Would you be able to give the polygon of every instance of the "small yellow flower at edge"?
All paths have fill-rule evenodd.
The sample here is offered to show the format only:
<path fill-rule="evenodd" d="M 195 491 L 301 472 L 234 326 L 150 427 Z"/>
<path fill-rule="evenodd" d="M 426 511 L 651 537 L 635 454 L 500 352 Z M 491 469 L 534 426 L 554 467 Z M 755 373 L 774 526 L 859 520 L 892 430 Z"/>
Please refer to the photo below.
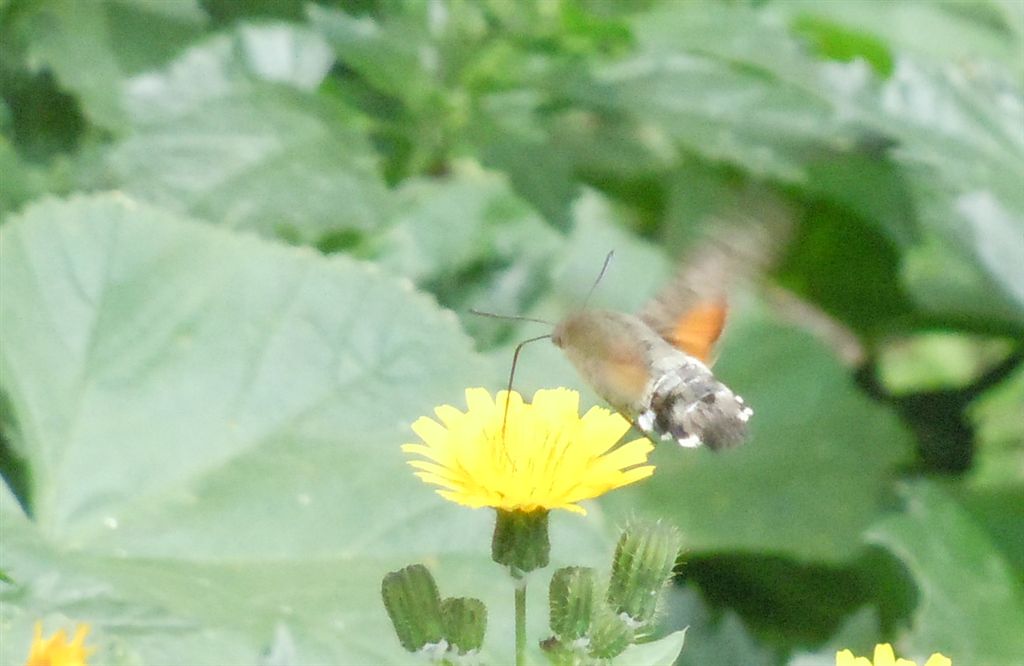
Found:
<path fill-rule="evenodd" d="M 463 412 L 447 404 L 435 409 L 437 420 L 422 416 L 411 427 L 424 443 L 402 445 L 402 451 L 424 458 L 408 461 L 422 481 L 441 487 L 437 492 L 446 499 L 470 507 L 493 507 L 500 510 L 529 512 L 559 508 L 582 514 L 586 513 L 577 503 L 651 476 L 655 467 L 645 464 L 653 445 L 644 437 L 615 446 L 631 427 L 625 417 L 597 406 L 579 417 L 579 393 L 563 388 L 536 391 L 532 403 L 525 403 L 517 392 L 510 393 L 506 420 L 505 415 L 506 392 L 502 391 L 495 398 L 484 388 L 466 389 L 467 410 Z"/>
<path fill-rule="evenodd" d="M 62 629 L 57 631 L 52 637 L 44 640 L 42 634 L 42 622 L 35 622 L 34 635 L 26 666 L 87 666 L 86 657 L 94 650 L 84 646 L 84 640 L 90 629 L 88 624 L 80 624 L 77 628 L 73 640 L 68 644 L 66 632 Z"/>
<path fill-rule="evenodd" d="M 905 659 L 897 659 L 891 645 L 886 643 L 876 645 L 874 652 L 873 660 L 869 660 L 865 657 L 855 657 L 850 650 L 842 650 L 836 654 L 836 666 L 917 666 L 915 662 Z M 952 666 L 952 661 L 939 653 L 933 653 L 923 666 Z"/>

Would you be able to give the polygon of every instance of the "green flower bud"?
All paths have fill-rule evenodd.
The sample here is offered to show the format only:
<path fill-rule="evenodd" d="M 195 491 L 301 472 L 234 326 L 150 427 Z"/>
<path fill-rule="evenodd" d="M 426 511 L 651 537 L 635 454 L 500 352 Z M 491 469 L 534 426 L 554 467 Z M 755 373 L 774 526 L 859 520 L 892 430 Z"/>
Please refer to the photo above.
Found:
<path fill-rule="evenodd" d="M 494 533 L 492 540 L 492 559 L 497 563 L 508 566 L 513 576 L 517 578 L 533 570 L 547 566 L 549 561 L 550 545 L 548 535 L 548 510 L 538 510 L 530 512 L 516 511 L 506 511 L 498 508 Z"/>
<path fill-rule="evenodd" d="M 567 567 L 558 570 L 552 577 L 549 590 L 550 624 L 552 630 L 561 642 L 570 643 L 587 635 L 590 628 L 595 603 L 601 603 L 597 589 L 595 573 L 592 569 L 581 567 Z"/>
<path fill-rule="evenodd" d="M 449 644 L 461 655 L 479 649 L 482 645 L 487 623 L 487 613 L 486 608 L 480 600 L 472 598 L 449 598 L 442 601 L 441 606 L 441 614 L 444 627 L 444 634 Z"/>
<path fill-rule="evenodd" d="M 632 522 L 625 529 L 617 545 L 607 599 L 616 613 L 623 613 L 638 627 L 650 622 L 655 613 L 661 590 L 669 578 L 681 545 L 681 535 L 674 527 L 658 522 Z"/>
<path fill-rule="evenodd" d="M 593 657 L 601 659 L 610 659 L 622 653 L 634 640 L 634 631 L 626 621 L 605 604 L 601 604 L 596 611 L 593 618 L 590 631 L 589 654 Z"/>
<path fill-rule="evenodd" d="M 402 646 L 410 652 L 417 652 L 428 646 L 438 644 L 444 637 L 439 593 L 435 581 L 424 565 L 416 564 L 387 574 L 382 581 L 382 594 L 385 607 L 391 619 Z"/>

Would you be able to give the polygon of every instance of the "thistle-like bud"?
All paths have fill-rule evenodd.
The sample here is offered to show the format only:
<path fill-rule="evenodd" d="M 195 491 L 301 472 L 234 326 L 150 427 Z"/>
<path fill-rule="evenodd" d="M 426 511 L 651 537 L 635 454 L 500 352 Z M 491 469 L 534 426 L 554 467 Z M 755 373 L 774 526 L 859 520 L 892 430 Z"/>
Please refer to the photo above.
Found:
<path fill-rule="evenodd" d="M 492 542 L 492 559 L 497 563 L 508 566 L 512 575 L 518 578 L 533 570 L 547 566 L 549 560 L 550 546 L 548 534 L 548 510 L 538 510 L 530 512 L 498 510 Z"/>
<path fill-rule="evenodd" d="M 595 572 L 591 568 L 579 567 L 568 567 L 557 570 L 552 577 L 549 590 L 550 628 L 562 643 L 567 644 L 587 635 L 590 629 L 595 603 L 602 603 L 597 589 Z"/>
<path fill-rule="evenodd" d="M 410 652 L 417 652 L 428 646 L 436 645 L 442 641 L 444 636 L 440 597 L 435 581 L 427 569 L 422 564 L 415 564 L 385 575 L 382 584 L 382 594 L 385 607 L 391 619 L 402 646 Z"/>
<path fill-rule="evenodd" d="M 669 578 L 682 542 L 681 535 L 674 527 L 658 522 L 634 522 L 627 525 L 617 545 L 607 597 L 609 603 L 615 611 L 628 617 L 636 628 L 647 624 L 654 617 L 661 589 Z"/>
<path fill-rule="evenodd" d="M 621 617 L 605 604 L 601 604 L 594 613 L 590 629 L 589 654 L 593 657 L 601 659 L 610 659 L 622 653 L 634 640 L 634 631 L 625 619 Z"/>
<path fill-rule="evenodd" d="M 441 613 L 444 629 L 444 635 L 451 647 L 460 654 L 465 654 L 479 649 L 482 645 L 485 633 L 487 620 L 487 613 L 485 605 L 480 600 L 473 598 L 446 598 L 441 603 Z"/>

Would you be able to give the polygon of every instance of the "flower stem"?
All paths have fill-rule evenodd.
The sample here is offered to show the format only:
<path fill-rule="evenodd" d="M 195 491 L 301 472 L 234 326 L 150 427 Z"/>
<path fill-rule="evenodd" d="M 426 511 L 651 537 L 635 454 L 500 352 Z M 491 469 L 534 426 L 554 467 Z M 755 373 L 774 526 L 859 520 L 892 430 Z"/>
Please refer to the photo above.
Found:
<path fill-rule="evenodd" d="M 525 666 L 526 633 L 526 581 L 522 579 L 516 581 L 515 590 L 515 662 L 516 666 Z"/>

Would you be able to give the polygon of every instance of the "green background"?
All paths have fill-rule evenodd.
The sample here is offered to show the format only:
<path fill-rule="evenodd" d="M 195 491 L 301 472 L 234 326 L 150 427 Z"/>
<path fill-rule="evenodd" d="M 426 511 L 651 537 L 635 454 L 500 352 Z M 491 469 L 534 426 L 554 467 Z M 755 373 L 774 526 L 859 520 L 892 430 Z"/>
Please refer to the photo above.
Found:
<path fill-rule="evenodd" d="M 53 630 L 90 622 L 91 664 L 411 664 L 390 628 L 378 591 L 383 574 L 413 562 L 427 563 L 445 596 L 480 596 L 491 614 L 483 661 L 506 664 L 511 656 L 511 584 L 489 559 L 492 514 L 445 503 L 413 477 L 398 446 L 414 438 L 408 424 L 442 402 L 462 406 L 466 386 L 503 387 L 514 343 L 548 328 L 472 317 L 470 308 L 556 320 L 580 306 L 609 249 L 616 257 L 590 304 L 634 312 L 655 292 L 700 232 L 731 216 L 784 210 L 793 235 L 772 275 L 736 296 L 715 372 L 756 408 L 749 445 L 723 454 L 658 447 L 654 478 L 587 504 L 588 516 L 552 516 L 553 563 L 607 567 L 617 531 L 631 515 L 657 516 L 680 527 L 686 547 L 664 605 L 658 636 L 688 627 L 679 665 L 831 665 L 838 647 L 864 654 L 884 640 L 912 659 L 941 650 L 959 666 L 1016 666 L 1024 655 L 1024 8 L 1018 0 L 923 2 L 679 2 L 672 0 L 323 0 L 0 0 L 0 474 L 0 664 L 23 663 L 36 619 Z M 581 389 L 586 404 L 601 403 L 554 346 L 539 343 L 524 350 L 515 382 L 522 393 L 559 385 Z M 550 569 L 531 579 L 530 642 L 546 637 L 544 590 Z M 618 662 L 670 664 L 680 634 Z"/>

